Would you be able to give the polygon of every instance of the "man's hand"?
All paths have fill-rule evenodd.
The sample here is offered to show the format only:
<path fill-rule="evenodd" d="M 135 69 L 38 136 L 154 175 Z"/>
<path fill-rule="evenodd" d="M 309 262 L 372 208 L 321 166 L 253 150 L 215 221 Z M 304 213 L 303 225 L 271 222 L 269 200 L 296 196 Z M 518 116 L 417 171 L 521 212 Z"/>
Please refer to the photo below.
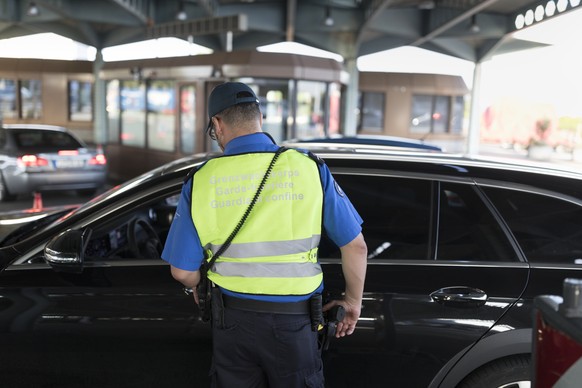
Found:
<path fill-rule="evenodd" d="M 361 233 L 350 242 L 340 248 L 342 259 L 342 266 L 343 272 L 346 282 L 346 288 L 343 300 L 336 300 L 329 303 L 323 307 L 323 311 L 327 311 L 335 305 L 340 304 L 344 307 L 346 313 L 344 319 L 338 323 L 336 331 L 336 339 L 353 333 L 361 313 L 364 284 L 366 272 L 367 260 L 367 246 Z"/>
<path fill-rule="evenodd" d="M 354 300 L 349 300 L 349 298 L 346 298 L 342 300 L 334 300 L 326 304 L 323 308 L 324 312 L 328 311 L 336 305 L 340 305 L 344 308 L 346 313 L 344 319 L 338 323 L 336 330 L 335 337 L 340 338 L 353 333 L 361 313 L 361 304 Z"/>
<path fill-rule="evenodd" d="M 199 305 L 199 301 L 197 289 L 197 286 L 200 281 L 200 271 L 191 271 L 183 270 L 173 266 L 171 266 L 171 273 L 174 278 L 175 279 L 183 284 L 187 288 L 191 288 L 193 292 L 194 299 L 197 305 Z"/>

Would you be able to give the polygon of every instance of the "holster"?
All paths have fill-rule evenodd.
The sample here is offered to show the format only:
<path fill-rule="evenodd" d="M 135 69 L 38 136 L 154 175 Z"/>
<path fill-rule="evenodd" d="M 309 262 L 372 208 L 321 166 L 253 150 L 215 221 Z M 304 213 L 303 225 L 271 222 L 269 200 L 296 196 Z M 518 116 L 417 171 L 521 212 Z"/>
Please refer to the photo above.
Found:
<path fill-rule="evenodd" d="M 210 321 L 211 315 L 212 286 L 212 282 L 208 279 L 207 274 L 207 266 L 204 262 L 200 268 L 200 281 L 197 287 L 197 291 L 198 295 L 200 316 L 203 322 L 207 322 Z"/>

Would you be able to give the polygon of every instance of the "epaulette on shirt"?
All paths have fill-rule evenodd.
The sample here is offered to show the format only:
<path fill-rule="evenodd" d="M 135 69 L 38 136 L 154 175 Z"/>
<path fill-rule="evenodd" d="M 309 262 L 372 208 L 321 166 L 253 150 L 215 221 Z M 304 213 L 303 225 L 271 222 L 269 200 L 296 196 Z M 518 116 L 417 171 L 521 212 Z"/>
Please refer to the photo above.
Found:
<path fill-rule="evenodd" d="M 319 165 L 324 165 L 325 163 L 325 161 L 321 158 L 312 152 L 308 150 L 302 149 L 298 148 L 300 149 L 296 149 L 297 151 L 306 155 L 314 161 Z"/>

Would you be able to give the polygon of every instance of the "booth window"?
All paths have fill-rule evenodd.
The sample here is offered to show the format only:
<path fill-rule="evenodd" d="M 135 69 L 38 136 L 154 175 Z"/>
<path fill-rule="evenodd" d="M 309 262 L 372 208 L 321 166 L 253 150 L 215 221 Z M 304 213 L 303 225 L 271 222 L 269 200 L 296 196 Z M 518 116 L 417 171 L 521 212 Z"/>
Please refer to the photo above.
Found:
<path fill-rule="evenodd" d="M 145 85 L 138 81 L 123 81 L 121 87 L 121 108 L 122 112 L 121 119 L 121 144 L 126 146 L 145 147 L 145 127 L 146 119 L 145 110 L 146 104 Z"/>
<path fill-rule="evenodd" d="M 17 118 L 18 114 L 17 106 L 16 81 L 10 79 L 6 79 L 0 78 L 0 118 Z"/>
<path fill-rule="evenodd" d="M 328 121 L 328 127 L 327 129 L 328 135 L 334 135 L 340 133 L 340 124 L 341 94 L 340 85 L 336 83 L 329 83 L 329 98 Z"/>
<path fill-rule="evenodd" d="M 359 116 L 358 129 L 359 132 L 369 132 L 382 133 L 384 130 L 384 118 L 385 96 L 384 92 L 361 92 L 358 105 L 360 114 Z"/>
<path fill-rule="evenodd" d="M 117 144 L 119 143 L 120 125 L 121 110 L 120 109 L 120 84 L 119 80 L 112 80 L 106 83 L 106 107 L 108 131 L 108 137 L 109 143 Z"/>
<path fill-rule="evenodd" d="M 295 137 L 300 138 L 325 136 L 324 132 L 326 85 L 324 82 L 309 81 L 297 81 L 297 98 L 296 127 Z"/>
<path fill-rule="evenodd" d="M 91 82 L 86 82 L 73 80 L 69 82 L 68 88 L 69 104 L 69 119 L 72 121 L 91 121 L 93 109 L 92 102 L 92 90 L 93 86 Z"/>
<path fill-rule="evenodd" d="M 195 152 L 196 140 L 196 90 L 194 85 L 187 85 L 180 88 L 180 136 L 181 152 L 185 154 L 191 154 Z"/>
<path fill-rule="evenodd" d="M 410 133 L 441 133 L 458 134 L 462 132 L 464 109 L 464 100 L 462 96 L 430 95 L 413 95 L 412 102 L 410 128 Z"/>
<path fill-rule="evenodd" d="M 148 83 L 147 94 L 147 144 L 149 149 L 172 152 L 175 150 L 175 99 L 174 82 L 166 80 L 155 80 Z"/>
<path fill-rule="evenodd" d="M 21 118 L 26 119 L 37 119 L 42 117 L 41 83 L 41 81 L 33 79 L 34 80 L 24 80 L 20 81 L 21 114 Z"/>

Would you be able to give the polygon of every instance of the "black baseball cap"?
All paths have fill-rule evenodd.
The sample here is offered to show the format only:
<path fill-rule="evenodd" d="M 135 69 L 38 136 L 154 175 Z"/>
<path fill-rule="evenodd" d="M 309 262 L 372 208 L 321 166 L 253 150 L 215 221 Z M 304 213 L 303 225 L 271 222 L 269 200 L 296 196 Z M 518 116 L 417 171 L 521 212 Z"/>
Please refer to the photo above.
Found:
<path fill-rule="evenodd" d="M 212 122 L 212 117 L 226 109 L 242 103 L 254 103 L 259 104 L 259 100 L 253 90 L 246 84 L 239 82 L 226 82 L 215 87 L 211 92 L 208 103 L 208 111 L 209 121 L 207 131 L 211 128 Z"/>

